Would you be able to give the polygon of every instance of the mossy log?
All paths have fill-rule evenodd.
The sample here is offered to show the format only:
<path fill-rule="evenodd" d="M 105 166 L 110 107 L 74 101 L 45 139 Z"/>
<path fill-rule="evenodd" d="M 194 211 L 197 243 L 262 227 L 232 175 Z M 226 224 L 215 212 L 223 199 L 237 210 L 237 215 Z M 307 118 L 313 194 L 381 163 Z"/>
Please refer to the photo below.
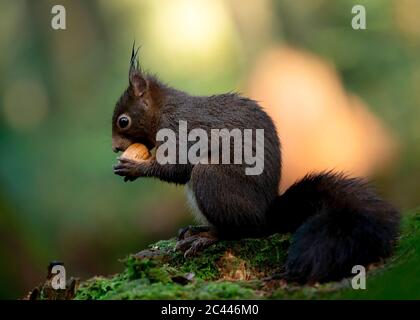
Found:
<path fill-rule="evenodd" d="M 343 299 L 364 298 L 377 299 L 420 298 L 420 280 L 418 276 L 418 265 L 420 265 L 420 211 L 404 214 L 402 235 L 393 257 L 382 263 L 369 266 L 367 275 L 366 290 L 352 290 L 350 278 L 337 282 L 300 286 L 270 276 L 281 273 L 291 239 L 289 235 L 276 234 L 266 238 L 218 242 L 207 249 L 199 256 L 187 259 L 179 252 L 175 250 L 176 239 L 163 240 L 136 254 L 131 255 L 124 259 L 125 269 L 121 273 L 107 277 L 98 276 L 71 286 L 74 291 L 58 293 L 50 290 L 47 284 L 37 288 L 37 295 L 31 298 L 54 299 L 71 298 L 83 300 L 90 299 Z"/>

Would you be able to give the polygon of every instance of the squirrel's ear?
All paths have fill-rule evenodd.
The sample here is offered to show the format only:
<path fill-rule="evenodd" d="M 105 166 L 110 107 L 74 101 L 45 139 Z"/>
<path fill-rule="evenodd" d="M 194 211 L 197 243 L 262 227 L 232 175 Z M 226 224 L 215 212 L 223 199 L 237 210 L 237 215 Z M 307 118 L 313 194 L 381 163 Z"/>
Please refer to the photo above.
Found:
<path fill-rule="evenodd" d="M 135 43 L 133 43 L 133 45 L 130 62 L 129 75 L 129 82 L 135 96 L 139 97 L 143 95 L 147 89 L 147 83 L 142 74 L 139 64 L 138 56 L 137 55 L 139 49 L 138 47 L 135 51 Z"/>
<path fill-rule="evenodd" d="M 136 72 L 130 73 L 129 80 L 131 89 L 132 87 L 133 92 L 136 97 L 141 97 L 146 92 L 147 88 L 147 82 L 139 71 L 134 71 Z"/>

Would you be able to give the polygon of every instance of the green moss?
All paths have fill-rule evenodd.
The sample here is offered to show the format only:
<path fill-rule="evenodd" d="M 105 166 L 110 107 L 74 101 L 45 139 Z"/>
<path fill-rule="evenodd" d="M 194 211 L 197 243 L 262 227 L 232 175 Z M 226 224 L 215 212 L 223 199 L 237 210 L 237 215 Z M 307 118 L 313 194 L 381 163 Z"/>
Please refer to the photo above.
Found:
<path fill-rule="evenodd" d="M 100 300 L 104 298 L 108 293 L 114 292 L 120 288 L 122 284 L 126 281 L 124 273 L 123 275 L 119 275 L 112 277 L 108 278 L 100 277 L 95 277 L 84 282 L 80 288 L 77 291 L 75 299 L 80 300 Z"/>
<path fill-rule="evenodd" d="M 247 299 L 256 298 L 255 292 L 251 289 L 242 287 L 241 285 L 233 282 L 214 282 L 212 283 L 206 283 L 200 287 L 195 287 L 195 295 L 197 299 Z"/>
<path fill-rule="evenodd" d="M 194 258 L 185 259 L 181 253 L 174 250 L 176 243 L 175 239 L 159 241 L 140 253 L 126 258 L 124 272 L 108 278 L 96 277 L 82 283 L 76 294 L 76 299 L 258 299 L 262 298 L 275 299 L 314 299 L 383 298 L 420 298 L 420 284 L 417 272 L 420 261 L 420 210 L 404 216 L 402 224 L 402 235 L 394 256 L 386 262 L 386 265 L 368 272 L 367 290 L 352 290 L 348 278 L 342 281 L 313 286 L 300 286 L 278 281 L 265 282 L 261 279 L 278 271 L 285 262 L 290 236 L 277 234 L 263 239 L 245 239 L 238 241 L 224 241 L 216 243 Z M 194 276 L 191 280 L 191 272 Z M 187 272 L 190 276 L 186 277 Z"/>
<path fill-rule="evenodd" d="M 223 276 L 218 263 L 228 251 L 236 259 L 232 259 L 228 262 L 239 264 L 244 261 L 248 267 L 252 268 L 253 273 L 259 273 L 270 274 L 276 271 L 284 263 L 289 242 L 289 235 L 283 235 L 277 234 L 267 238 L 259 239 L 245 239 L 238 241 L 225 241 L 219 242 L 209 248 L 197 257 L 190 259 L 184 259 L 181 253 L 174 253 L 172 263 L 180 268 L 184 272 L 194 272 L 198 278 L 205 280 L 214 280 Z M 236 266 L 230 266 L 233 268 Z"/>
<path fill-rule="evenodd" d="M 167 283 L 171 281 L 169 272 L 165 265 L 159 265 L 157 261 L 150 259 L 137 259 L 133 256 L 129 256 L 126 260 L 126 268 L 125 273 L 128 280 L 131 280 L 145 278 L 149 279 L 150 282 L 156 282 Z"/>
<path fill-rule="evenodd" d="M 198 281 L 194 283 L 183 286 L 179 284 L 171 283 L 151 283 L 146 280 L 148 279 L 140 279 L 125 283 L 113 292 L 109 292 L 102 298 L 107 299 L 248 299 L 256 297 L 252 289 L 244 288 L 237 284 L 229 282 L 212 282 L 208 283 L 203 281 Z"/>
<path fill-rule="evenodd" d="M 151 245 L 150 246 L 151 249 L 156 249 L 168 252 L 175 251 L 176 242 L 175 238 L 171 238 L 173 239 L 165 240 L 161 240 Z"/>
<path fill-rule="evenodd" d="M 258 271 L 266 273 L 272 273 L 282 266 L 285 260 L 287 253 L 287 249 L 289 245 L 289 240 L 290 236 L 288 235 L 275 234 L 267 238 L 257 239 L 247 239 L 236 242 L 233 248 L 234 251 L 237 256 L 247 261 L 249 265 L 257 269 Z"/>
<path fill-rule="evenodd" d="M 205 280 L 215 280 L 219 278 L 220 274 L 215 262 L 220 259 L 224 252 L 222 245 L 218 245 L 205 251 L 201 255 L 197 257 L 192 259 L 188 259 L 180 258 L 177 262 L 181 271 L 186 272 L 191 272 L 195 274 L 197 278 Z"/>

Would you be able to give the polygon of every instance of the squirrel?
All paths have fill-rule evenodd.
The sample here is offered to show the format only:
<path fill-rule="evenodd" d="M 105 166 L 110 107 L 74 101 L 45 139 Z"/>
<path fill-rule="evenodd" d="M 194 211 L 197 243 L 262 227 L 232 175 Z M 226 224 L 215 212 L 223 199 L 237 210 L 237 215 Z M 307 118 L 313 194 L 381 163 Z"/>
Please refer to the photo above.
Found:
<path fill-rule="evenodd" d="M 264 129 L 264 169 L 260 175 L 245 175 L 245 164 L 168 164 L 160 164 L 154 156 L 142 163 L 120 157 L 113 168 L 115 174 L 124 177 L 124 181 L 132 181 L 140 177 L 152 177 L 171 183 L 186 185 L 188 196 L 204 224 L 195 226 L 189 226 L 180 230 L 176 247 L 187 257 L 197 255 L 200 251 L 221 239 L 236 239 L 267 236 L 276 233 L 292 233 L 291 242 L 281 276 L 286 280 L 301 283 L 311 283 L 338 280 L 351 275 L 353 266 L 379 262 L 391 255 L 399 234 L 400 214 L 392 205 L 380 198 L 370 185 L 363 178 L 355 178 L 331 171 L 308 174 L 280 195 L 279 186 L 281 171 L 281 155 L 280 142 L 273 121 L 257 102 L 234 93 L 206 96 L 193 96 L 164 84 L 156 76 L 143 72 L 139 64 L 138 53 L 133 44 L 129 70 L 129 85 L 116 104 L 112 121 L 112 147 L 114 152 L 125 151 L 132 143 L 141 143 L 151 149 L 163 144 L 156 139 L 157 132 L 164 127 L 177 131 L 178 121 L 188 121 L 189 129 L 200 128 L 208 133 L 214 128 Z"/>

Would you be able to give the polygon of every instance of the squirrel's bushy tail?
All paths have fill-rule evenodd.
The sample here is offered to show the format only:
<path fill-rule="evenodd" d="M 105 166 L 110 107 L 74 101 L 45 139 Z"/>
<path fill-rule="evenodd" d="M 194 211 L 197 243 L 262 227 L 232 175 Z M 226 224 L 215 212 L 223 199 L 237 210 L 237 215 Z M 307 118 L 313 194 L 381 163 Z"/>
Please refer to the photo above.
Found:
<path fill-rule="evenodd" d="M 285 267 L 285 278 L 292 281 L 296 281 L 301 283 L 337 280 L 350 275 L 353 265 L 366 265 L 377 262 L 391 254 L 398 233 L 400 217 L 398 211 L 378 196 L 367 184 L 364 180 L 357 178 L 349 178 L 341 174 L 330 172 L 316 174 L 310 174 L 294 184 L 283 194 L 276 199 L 268 213 L 268 220 L 273 232 L 294 232 Z"/>

